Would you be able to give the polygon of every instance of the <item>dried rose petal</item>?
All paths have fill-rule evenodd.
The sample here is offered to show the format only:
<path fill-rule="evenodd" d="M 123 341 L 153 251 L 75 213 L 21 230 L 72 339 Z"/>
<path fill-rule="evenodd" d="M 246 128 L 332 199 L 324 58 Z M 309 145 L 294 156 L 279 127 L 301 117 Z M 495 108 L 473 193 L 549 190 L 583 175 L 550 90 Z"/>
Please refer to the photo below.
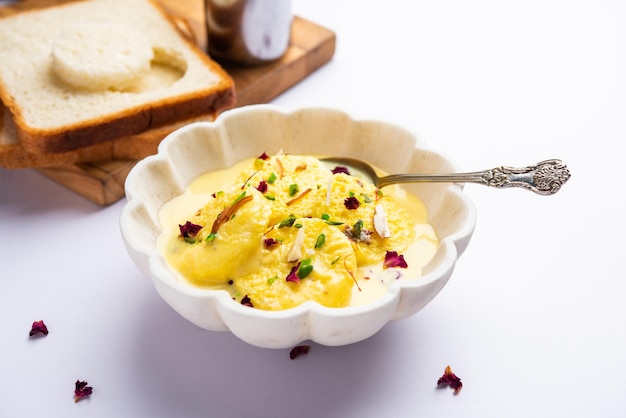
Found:
<path fill-rule="evenodd" d="M 407 268 L 408 266 L 403 256 L 404 255 L 400 255 L 395 251 L 387 251 L 385 255 L 385 259 L 383 263 L 383 268 L 399 267 L 400 268 Z"/>
<path fill-rule="evenodd" d="M 267 181 L 263 180 L 261 180 L 256 188 L 258 191 L 262 193 L 266 193 L 268 189 L 268 185 Z"/>
<path fill-rule="evenodd" d="M 183 225 L 179 225 L 180 233 L 182 237 L 186 238 L 195 236 L 203 227 L 199 225 L 194 224 L 189 221 L 188 221 Z"/>
<path fill-rule="evenodd" d="M 241 304 L 245 306 L 252 307 L 254 307 L 251 301 L 251 300 L 248 295 L 245 295 L 241 300 Z"/>
<path fill-rule="evenodd" d="M 32 324 L 31 331 L 30 329 L 29 335 L 30 337 L 34 336 L 38 334 L 48 335 L 49 332 L 43 320 L 39 320 L 41 321 L 34 321 Z"/>
<path fill-rule="evenodd" d="M 266 248 L 270 248 L 272 247 L 280 244 L 280 242 L 272 238 L 265 238 L 264 241 L 264 245 Z"/>
<path fill-rule="evenodd" d="M 309 353 L 310 347 L 309 345 L 300 345 L 292 348 L 289 355 L 292 360 L 301 355 L 305 355 Z"/>
<path fill-rule="evenodd" d="M 85 381 L 76 380 L 75 384 L 74 398 L 75 402 L 76 402 L 87 397 L 91 395 L 93 391 L 93 387 L 87 386 L 89 384 Z"/>
<path fill-rule="evenodd" d="M 297 265 L 293 267 L 288 275 L 287 274 L 286 281 L 289 282 L 300 283 L 301 279 L 297 276 L 297 272 L 300 266 L 299 262 Z"/>
<path fill-rule="evenodd" d="M 444 374 L 438 379 L 437 384 L 439 386 L 443 385 L 447 385 L 454 390 L 454 394 L 458 394 L 462 387 L 462 383 L 460 378 L 453 373 L 451 367 L 448 365 L 445 369 Z"/>
<path fill-rule="evenodd" d="M 344 205 L 347 209 L 352 210 L 359 209 L 357 208 L 361 205 L 360 204 L 359 200 L 355 197 L 354 196 L 350 196 L 344 200 Z"/>
<path fill-rule="evenodd" d="M 343 166 L 337 166 L 332 170 L 331 170 L 333 174 L 337 174 L 342 173 L 349 175 L 350 175 L 350 173 L 347 167 Z"/>
<path fill-rule="evenodd" d="M 259 156 L 258 155 L 257 159 L 264 160 L 268 160 L 270 157 L 264 152 Z"/>

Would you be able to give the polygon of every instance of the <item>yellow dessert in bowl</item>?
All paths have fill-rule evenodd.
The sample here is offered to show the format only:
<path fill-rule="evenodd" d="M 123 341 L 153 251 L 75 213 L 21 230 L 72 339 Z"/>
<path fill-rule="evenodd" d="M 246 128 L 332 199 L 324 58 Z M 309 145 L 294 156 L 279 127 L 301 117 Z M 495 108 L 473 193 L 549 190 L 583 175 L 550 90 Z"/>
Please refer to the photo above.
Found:
<path fill-rule="evenodd" d="M 427 214 L 424 205 L 416 198 L 391 187 L 384 191 L 351 174 L 344 166 L 333 172 L 315 157 L 287 154 L 268 156 L 264 153 L 258 158 L 246 160 L 221 173 L 208 173 L 193 182 L 186 192 L 166 203 L 161 210 L 160 219 L 163 230 L 159 237 L 158 247 L 173 268 L 196 286 L 227 290 L 235 301 L 260 309 L 276 310 L 292 308 L 310 300 L 328 307 L 356 306 L 372 300 L 384 292 L 390 281 L 406 277 L 417 278 L 436 250 L 437 240 L 431 226 L 427 224 Z M 206 195 L 207 203 L 197 210 L 193 206 L 199 195 Z M 400 265 L 391 265 L 393 256 L 401 261 Z M 227 183 L 219 183 L 223 177 L 234 179 Z"/>
<path fill-rule="evenodd" d="M 383 171 L 454 171 L 452 164 L 441 155 L 424 147 L 412 133 L 389 123 L 355 120 L 339 110 L 313 108 L 291 111 L 260 104 L 226 112 L 214 122 L 192 124 L 172 134 L 162 142 L 157 155 L 141 160 L 129 175 L 126 184 L 128 201 L 120 220 L 123 239 L 131 257 L 167 303 L 188 320 L 207 330 L 230 331 L 249 344 L 282 349 L 308 339 L 326 345 L 344 345 L 372 336 L 389 321 L 413 315 L 433 299 L 449 279 L 457 259 L 469 242 L 475 223 L 475 210 L 459 184 L 424 184 L 378 189 L 354 175 L 329 169 L 315 155 L 351 156 L 369 161 Z"/>

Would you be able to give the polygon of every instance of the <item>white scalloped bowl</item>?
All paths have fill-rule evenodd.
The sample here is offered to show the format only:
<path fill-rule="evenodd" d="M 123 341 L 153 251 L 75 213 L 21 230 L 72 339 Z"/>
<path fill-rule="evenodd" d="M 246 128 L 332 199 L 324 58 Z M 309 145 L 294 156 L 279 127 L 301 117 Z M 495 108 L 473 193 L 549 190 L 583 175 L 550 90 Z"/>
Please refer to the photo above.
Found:
<path fill-rule="evenodd" d="M 440 154 L 429 149 L 407 130 L 389 123 L 354 119 L 344 112 L 325 108 L 307 108 L 291 111 L 268 105 L 255 105 L 227 111 L 214 122 L 202 122 L 188 125 L 171 134 L 160 144 L 158 153 L 139 162 L 128 175 L 125 186 L 128 201 L 122 212 L 120 223 L 124 243 L 131 257 L 141 271 L 150 278 L 161 297 L 184 318 L 204 329 L 214 331 L 230 331 L 243 341 L 256 346 L 270 348 L 288 348 L 307 340 L 330 346 L 345 345 L 363 340 L 378 332 L 386 323 L 413 315 L 433 300 L 450 278 L 457 260 L 469 243 L 475 226 L 476 214 L 474 205 L 458 184 L 416 184 L 404 186 L 424 202 L 429 212 L 429 220 L 441 241 L 436 254 L 423 270 L 423 276 L 415 280 L 399 280 L 393 283 L 384 296 L 366 305 L 331 309 L 311 301 L 285 311 L 267 311 L 246 307 L 236 302 L 223 290 L 207 290 L 192 285 L 179 278 L 156 248 L 156 241 L 161 229 L 158 219 L 161 206 L 183 192 L 190 182 L 204 173 L 229 167 L 244 159 L 282 151 L 292 154 L 347 156 L 362 159 L 388 172 L 455 172 L 454 165 Z"/>

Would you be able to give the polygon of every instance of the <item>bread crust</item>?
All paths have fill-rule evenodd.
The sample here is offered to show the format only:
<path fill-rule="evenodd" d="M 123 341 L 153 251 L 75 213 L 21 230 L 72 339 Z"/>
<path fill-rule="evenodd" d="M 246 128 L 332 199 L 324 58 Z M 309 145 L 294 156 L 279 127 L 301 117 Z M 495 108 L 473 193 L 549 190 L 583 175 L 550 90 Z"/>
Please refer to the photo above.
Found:
<path fill-rule="evenodd" d="M 30 154 L 59 154 L 82 150 L 78 154 L 87 152 L 81 149 L 108 142 L 130 137 L 188 120 L 201 117 L 208 117 L 235 106 L 236 102 L 236 94 L 234 82 L 226 72 L 185 36 L 181 34 L 178 26 L 154 0 L 145 0 L 157 10 L 169 26 L 173 28 L 194 55 L 212 72 L 218 76 L 219 82 L 209 87 L 200 86 L 196 91 L 164 98 L 125 109 L 119 112 L 98 116 L 86 121 L 50 129 L 42 129 L 31 126 L 24 119 L 19 105 L 0 83 L 0 98 L 11 112 L 15 127 L 16 135 L 24 151 Z M 43 160 L 53 160 L 49 155 Z"/>
<path fill-rule="evenodd" d="M 146 108 L 130 109 L 114 118 L 96 120 L 66 128 L 53 131 L 31 129 L 21 124 L 19 117 L 15 117 L 17 137 L 25 150 L 31 153 L 38 154 L 62 153 L 121 138 L 139 134 L 145 131 L 158 128 L 181 121 L 214 114 L 233 107 L 236 102 L 235 88 L 228 88 L 219 92 L 178 102 L 170 103 Z"/>
<path fill-rule="evenodd" d="M 109 141 L 87 146 L 74 150 L 57 153 L 32 153 L 25 149 L 15 135 L 15 126 L 8 111 L 0 101 L 0 167 L 8 169 L 40 168 L 83 163 L 91 163 L 115 160 L 138 160 L 157 153 L 159 143 L 170 133 L 190 123 L 202 121 L 213 121 L 218 114 L 205 115 L 195 118 L 170 124 L 157 128 L 150 129 L 143 132 Z"/>

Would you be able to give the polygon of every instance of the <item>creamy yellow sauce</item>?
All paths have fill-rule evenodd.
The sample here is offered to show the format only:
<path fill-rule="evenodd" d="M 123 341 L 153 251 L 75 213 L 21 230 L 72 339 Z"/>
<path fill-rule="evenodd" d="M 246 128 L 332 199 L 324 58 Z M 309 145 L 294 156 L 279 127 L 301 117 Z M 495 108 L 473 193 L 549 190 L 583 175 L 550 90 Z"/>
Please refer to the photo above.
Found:
<path fill-rule="evenodd" d="M 383 295 L 394 280 L 415 280 L 422 276 L 422 269 L 431 259 L 437 250 L 438 240 L 435 231 L 428 222 L 428 214 L 425 206 L 417 197 L 412 195 L 398 185 L 383 188 L 384 195 L 391 198 L 400 207 L 407 212 L 414 225 L 406 225 L 414 230 L 414 240 L 401 252 L 408 266 L 407 268 L 383 268 L 382 263 L 359 265 L 353 277 L 353 285 L 348 306 L 357 306 L 369 303 Z M 159 214 L 162 231 L 157 240 L 157 246 L 160 252 L 165 255 L 173 269 L 177 270 L 171 263 L 171 241 L 180 236 L 179 226 L 191 218 L 214 197 L 216 192 L 223 190 L 234 182 L 247 167 L 254 163 L 254 158 L 237 163 L 230 168 L 207 173 L 194 180 L 183 193 L 165 204 Z M 203 285 L 202 287 L 225 289 L 237 300 L 241 295 L 234 294 L 231 284 L 223 285 Z M 198 286 L 197 282 L 190 280 L 179 273 L 179 279 L 187 281 L 191 285 Z M 248 260 L 242 257 L 241 264 Z M 324 205 L 325 201 L 320 201 L 318 205 Z M 259 239 L 258 247 L 262 245 Z"/>

